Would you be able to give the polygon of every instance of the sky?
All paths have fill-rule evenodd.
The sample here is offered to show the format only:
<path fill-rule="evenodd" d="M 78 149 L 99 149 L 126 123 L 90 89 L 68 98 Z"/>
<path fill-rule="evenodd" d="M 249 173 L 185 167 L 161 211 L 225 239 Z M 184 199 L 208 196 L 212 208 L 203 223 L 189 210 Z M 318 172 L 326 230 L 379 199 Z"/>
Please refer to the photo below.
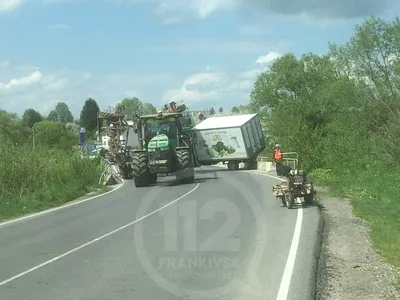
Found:
<path fill-rule="evenodd" d="M 54 108 L 57 102 L 65 102 L 77 119 L 86 99 L 93 97 L 102 109 L 113 106 L 124 98 L 135 96 L 158 107 L 170 101 L 184 101 L 190 109 L 195 110 L 223 107 L 226 111 L 233 106 L 248 103 L 250 93 L 258 74 L 266 70 L 276 57 L 289 52 L 299 56 L 306 52 L 325 54 L 328 50 L 328 42 L 342 44 L 349 39 L 355 25 L 363 22 L 364 18 L 373 15 L 389 20 L 393 20 L 396 11 L 400 11 L 400 0 L 205 0 L 0 0 L 0 109 L 21 114 L 28 108 L 33 108 L 46 115 Z"/>

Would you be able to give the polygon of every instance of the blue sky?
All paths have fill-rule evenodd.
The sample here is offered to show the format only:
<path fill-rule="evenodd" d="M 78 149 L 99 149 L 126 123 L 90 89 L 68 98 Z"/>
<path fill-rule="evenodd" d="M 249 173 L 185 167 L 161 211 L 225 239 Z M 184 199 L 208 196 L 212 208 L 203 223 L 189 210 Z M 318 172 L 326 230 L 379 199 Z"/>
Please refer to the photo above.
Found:
<path fill-rule="evenodd" d="M 395 11 L 400 11 L 399 0 L 376 1 L 370 0 L 319 0 L 319 5 L 307 0 L 101 0 L 0 0 L 0 35 L 2 39 L 0 46 L 0 109 L 21 113 L 27 108 L 35 108 L 45 115 L 60 101 L 66 102 L 77 118 L 84 102 L 89 97 L 94 97 L 102 108 L 114 105 L 125 97 L 135 96 L 158 107 L 169 100 L 184 100 L 191 109 L 199 109 L 222 106 L 227 109 L 240 104 L 247 104 L 257 74 L 263 70 L 279 55 L 290 52 L 300 55 L 305 52 L 326 53 L 328 49 L 328 42 L 343 43 L 350 37 L 355 24 L 362 22 L 363 18 L 372 15 L 392 19 Z"/>

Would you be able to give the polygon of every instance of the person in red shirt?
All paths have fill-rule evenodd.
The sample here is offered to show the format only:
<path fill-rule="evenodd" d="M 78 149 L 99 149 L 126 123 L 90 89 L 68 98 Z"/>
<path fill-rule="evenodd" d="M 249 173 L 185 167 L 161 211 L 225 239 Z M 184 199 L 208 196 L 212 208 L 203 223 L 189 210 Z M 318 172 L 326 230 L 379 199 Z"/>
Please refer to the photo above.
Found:
<path fill-rule="evenodd" d="M 281 148 L 279 144 L 276 144 L 274 151 L 273 158 L 275 162 L 276 166 L 276 170 L 277 176 L 282 176 L 281 172 L 282 160 L 282 153 Z"/>

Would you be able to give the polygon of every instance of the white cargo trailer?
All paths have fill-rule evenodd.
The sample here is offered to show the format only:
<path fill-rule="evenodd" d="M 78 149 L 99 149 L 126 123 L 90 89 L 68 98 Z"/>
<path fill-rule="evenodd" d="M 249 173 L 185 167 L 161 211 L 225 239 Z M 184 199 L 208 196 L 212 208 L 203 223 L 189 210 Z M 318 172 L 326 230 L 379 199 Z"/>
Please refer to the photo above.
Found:
<path fill-rule="evenodd" d="M 194 137 L 195 143 L 195 151 L 199 162 L 203 165 L 209 165 L 216 164 L 220 162 L 228 163 L 229 170 L 237 170 L 241 162 L 245 163 L 247 169 L 257 169 L 257 155 L 265 149 L 265 141 L 260 120 L 258 114 L 247 114 L 245 115 L 214 117 L 208 118 L 194 127 L 195 133 Z"/>

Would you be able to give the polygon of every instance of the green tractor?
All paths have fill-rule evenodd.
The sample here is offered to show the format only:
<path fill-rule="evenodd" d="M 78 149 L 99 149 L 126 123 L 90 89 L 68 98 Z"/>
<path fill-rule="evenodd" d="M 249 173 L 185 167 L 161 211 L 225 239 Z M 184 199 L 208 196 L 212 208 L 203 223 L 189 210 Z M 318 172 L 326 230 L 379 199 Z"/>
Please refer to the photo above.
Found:
<path fill-rule="evenodd" d="M 176 179 L 180 182 L 192 182 L 194 179 L 194 167 L 198 165 L 196 156 L 193 150 L 193 144 L 190 129 L 194 126 L 192 118 L 183 112 L 158 112 L 158 114 L 142 116 L 138 118 L 135 131 L 138 135 L 139 145 L 139 149 L 135 149 L 132 158 L 132 167 L 135 185 L 137 187 L 145 187 L 156 183 L 158 174 L 167 174 L 175 173 Z"/>

